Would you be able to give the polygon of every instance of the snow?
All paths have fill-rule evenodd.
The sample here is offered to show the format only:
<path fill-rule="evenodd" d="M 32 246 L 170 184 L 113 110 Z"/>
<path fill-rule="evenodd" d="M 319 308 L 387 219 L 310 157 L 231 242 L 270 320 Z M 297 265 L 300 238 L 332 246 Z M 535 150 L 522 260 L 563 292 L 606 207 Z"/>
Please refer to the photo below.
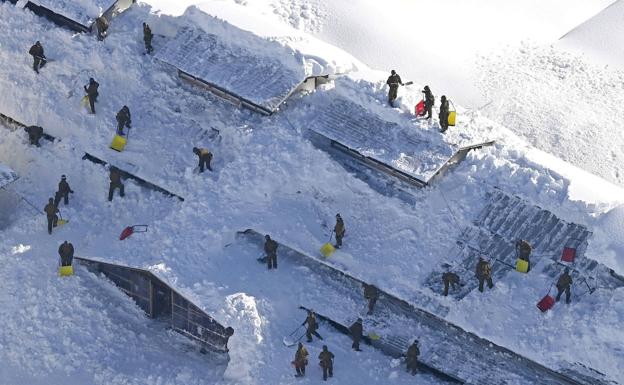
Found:
<path fill-rule="evenodd" d="M 148 20 L 154 31 L 175 32 L 179 26 L 196 26 L 195 20 L 155 13 L 146 5 L 137 5 L 118 17 L 106 41 L 96 45 L 91 35 L 73 35 L 9 4 L 0 4 L 0 29 L 10 35 L 1 45 L 0 111 L 27 124 L 38 123 L 60 140 L 35 148 L 28 145 L 22 130 L 0 134 L 0 161 L 22 176 L 10 188 L 33 204 L 35 208 L 9 194 L 0 194 L 6 219 L 0 234 L 1 269 L 3 326 L 0 336 L 0 377 L 12 383 L 117 384 L 163 383 L 292 384 L 294 371 L 289 366 L 295 351 L 282 346 L 282 337 L 297 327 L 305 316 L 297 306 L 324 298 L 339 309 L 347 300 L 325 288 L 323 278 L 281 257 L 277 272 L 255 262 L 261 251 L 257 246 L 235 240 L 235 232 L 256 226 L 315 256 L 329 237 L 334 215 L 340 211 L 348 228 L 343 249 L 327 262 L 407 299 L 424 294 L 423 281 L 444 261 L 455 262 L 449 253 L 463 228 L 470 225 L 486 202 L 486 194 L 494 185 L 552 211 L 562 219 L 588 226 L 594 233 L 586 255 L 622 272 L 621 200 L 609 200 L 618 190 L 595 184 L 607 193 L 588 203 L 574 184 L 585 184 L 586 175 L 535 154 L 516 123 L 505 127 L 456 103 L 463 124 L 479 127 L 497 141 L 493 147 L 469 153 L 467 159 L 428 189 L 406 191 L 411 200 L 399 198 L 391 181 L 376 189 L 365 171 L 344 167 L 301 135 L 308 123 L 293 107 L 300 102 L 306 103 L 322 94 L 308 95 L 268 119 L 236 108 L 180 80 L 171 68 L 142 54 L 141 21 Z M 537 268 L 528 275 L 510 274 L 484 295 L 475 291 L 459 302 L 425 291 L 432 299 L 451 309 L 445 319 L 551 367 L 581 362 L 624 382 L 621 351 L 624 290 L 602 288 L 569 306 L 559 305 L 544 315 L 534 308 L 551 281 Z M 56 274 L 58 244 L 67 239 L 74 243 L 76 254 L 153 269 L 181 290 L 182 294 L 236 330 L 230 341 L 230 362 L 226 368 L 198 353 L 189 341 L 149 320 L 116 287 L 78 267 L 76 276 L 61 280 Z M 338 60 L 315 39 L 300 39 L 300 31 L 288 43 L 283 35 L 275 39 L 307 56 L 314 50 L 317 68 L 361 69 L 356 101 L 389 122 L 407 120 L 418 94 L 401 89 L 399 110 L 385 109 L 384 72 L 370 71 L 343 53 Z M 368 347 L 361 353 L 351 352 L 349 339 L 322 324 L 320 332 L 337 357 L 335 380 L 345 384 L 405 384 L 414 382 L 395 361 Z M 86 150 L 185 197 L 184 203 L 126 181 L 126 198 L 107 203 L 108 170 L 80 159 Z M 62 173 L 76 192 L 60 211 L 71 221 L 48 236 L 40 209 L 54 190 Z M 114 115 L 124 103 L 132 110 L 133 124 L 127 150 L 120 154 L 108 149 L 114 128 Z M 82 86 L 93 75 L 101 84 L 96 116 L 87 115 L 79 106 Z M 27 48 L 42 36 L 47 55 L 54 59 L 37 75 L 31 71 Z M 193 174 L 196 160 L 190 149 L 197 145 L 208 147 L 215 155 L 213 173 Z M 118 242 L 119 233 L 126 225 L 149 222 L 151 231 Z M 307 382 L 320 382 L 319 369 L 311 359 Z M 511 92 L 535 85 L 527 81 L 507 84 Z M 606 141 L 591 148 L 599 164 L 598 154 L 613 144 Z M 441 383 L 435 376 L 419 375 L 416 381 L 429 384 Z M 459 127 L 446 133 L 451 142 L 465 133 Z M 570 71 L 585 69 L 583 61 L 570 60 Z M 571 11 L 598 5 L 572 2 Z M 213 26 L 238 36 L 235 29 L 218 23 Z M 311 356 L 318 355 L 320 342 L 309 344 Z M 164 37 L 153 40 L 157 52 L 164 46 Z M 562 131 L 561 139 L 574 138 L 574 131 Z M 511 72 L 513 59 L 501 64 Z M 608 92 L 619 95 L 616 82 Z M 427 129 L 435 134 L 436 118 Z M 600 79 L 601 71 L 589 79 Z M 220 133 L 210 137 L 213 127 Z"/>
<path fill-rule="evenodd" d="M 4 187 L 16 180 L 18 177 L 16 173 L 4 164 L 0 163 L 0 188 Z"/>
<path fill-rule="evenodd" d="M 94 20 L 115 3 L 115 0 L 74 0 L 70 1 L 60 0 L 28 0 L 31 2 L 46 8 L 88 27 Z"/>

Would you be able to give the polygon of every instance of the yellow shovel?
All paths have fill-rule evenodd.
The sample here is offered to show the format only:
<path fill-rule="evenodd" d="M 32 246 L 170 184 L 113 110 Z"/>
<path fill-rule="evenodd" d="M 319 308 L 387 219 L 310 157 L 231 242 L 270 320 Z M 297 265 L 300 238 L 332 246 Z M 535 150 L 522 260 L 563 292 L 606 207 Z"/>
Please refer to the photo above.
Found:
<path fill-rule="evenodd" d="M 335 248 L 331 243 L 331 242 L 333 235 L 333 230 L 330 236 L 330 237 L 330 238 L 328 242 L 322 245 L 320 249 L 321 254 L 325 257 L 329 257 L 330 256 L 334 253 L 336 249 Z"/>

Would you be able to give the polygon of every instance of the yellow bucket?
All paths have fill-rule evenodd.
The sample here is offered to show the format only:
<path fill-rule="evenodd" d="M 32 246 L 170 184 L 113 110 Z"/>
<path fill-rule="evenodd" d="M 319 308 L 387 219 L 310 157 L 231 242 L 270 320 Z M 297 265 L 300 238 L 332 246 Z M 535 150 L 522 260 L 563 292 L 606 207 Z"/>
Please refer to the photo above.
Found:
<path fill-rule="evenodd" d="M 124 149 L 127 142 L 126 138 L 123 137 L 119 135 L 115 135 L 115 136 L 110 147 L 115 150 L 120 152 Z"/>
<path fill-rule="evenodd" d="M 526 261 L 521 259 L 517 259 L 516 266 L 516 270 L 519 272 L 523 273 L 527 273 L 528 271 L 529 263 Z"/>
<path fill-rule="evenodd" d="M 320 249 L 321 254 L 326 257 L 328 257 L 334 253 L 336 249 L 335 248 L 331 243 L 325 243 Z"/>
<path fill-rule="evenodd" d="M 69 276 L 73 275 L 73 266 L 69 265 L 71 266 L 63 266 L 59 267 L 59 275 L 62 276 Z"/>
<path fill-rule="evenodd" d="M 456 111 L 450 111 L 448 117 L 448 125 L 451 126 L 455 126 L 456 120 Z"/>

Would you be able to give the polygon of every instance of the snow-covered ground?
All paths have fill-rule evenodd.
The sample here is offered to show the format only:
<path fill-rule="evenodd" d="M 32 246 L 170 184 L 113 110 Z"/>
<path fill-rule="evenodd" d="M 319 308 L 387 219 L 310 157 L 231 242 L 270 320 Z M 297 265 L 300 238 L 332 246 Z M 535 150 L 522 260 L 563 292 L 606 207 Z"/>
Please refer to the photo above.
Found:
<path fill-rule="evenodd" d="M 235 232 L 254 226 L 291 241 L 294 246 L 316 256 L 319 245 L 326 241 L 336 212 L 344 216 L 348 233 L 343 250 L 329 261 L 361 278 L 408 298 L 421 290 L 422 281 L 446 259 L 462 228 L 471 223 L 485 202 L 485 192 L 494 185 L 524 197 L 565 219 L 586 225 L 595 232 L 586 255 L 624 272 L 624 217 L 622 189 L 600 180 L 587 187 L 585 172 L 547 158 L 509 130 L 472 112 L 493 130 L 497 145 L 468 155 L 467 160 L 430 188 L 411 191 L 414 200 L 407 202 L 374 189 L 315 146 L 285 119 L 298 117 L 286 111 L 268 119 L 235 108 L 179 80 L 172 69 L 142 54 L 141 21 L 148 19 L 155 32 L 172 35 L 177 27 L 197 20 L 151 14 L 147 6 L 137 6 L 113 21 L 107 41 L 96 45 L 92 36 L 71 34 L 4 2 L 0 7 L 0 30 L 11 32 L 0 48 L 2 62 L 0 111 L 30 124 L 38 123 L 61 140 L 38 149 L 28 146 L 23 132 L 1 131 L 0 160 L 22 177 L 9 187 L 41 209 L 63 173 L 75 191 L 68 208 L 60 208 L 70 222 L 48 236 L 43 215 L 8 193 L 0 192 L 12 222 L 0 233 L 3 289 L 0 299 L 6 322 L 0 334 L 0 358 L 5 364 L 0 373 L 9 382 L 56 383 L 293 384 L 291 361 L 295 351 L 282 346 L 281 337 L 297 327 L 305 316 L 296 306 L 325 294 L 320 278 L 284 260 L 274 273 L 257 263 L 258 248 L 235 240 Z M 526 276 L 510 275 L 487 294 L 472 293 L 462 301 L 435 298 L 452 310 L 446 318 L 491 340 L 555 368 L 564 362 L 581 362 L 603 372 L 616 381 L 624 382 L 624 355 L 621 350 L 624 290 L 600 290 L 569 307 L 559 306 L 543 316 L 534 307 L 550 282 L 538 270 Z M 55 272 L 58 244 L 66 239 L 73 242 L 78 254 L 152 269 L 225 324 L 237 330 L 230 341 L 230 362 L 221 380 L 216 379 L 223 369 L 189 347 L 185 339 L 158 328 L 118 291 L 80 268 L 74 278 L 58 279 Z M 358 354 L 351 352 L 348 339 L 323 326 L 321 332 L 337 357 L 335 381 L 346 384 L 414 383 L 397 363 L 369 348 Z M 185 197 L 182 203 L 128 182 L 126 198 L 106 203 L 107 170 L 80 159 L 89 150 Z M 359 68 L 368 85 L 360 90 L 371 99 L 381 99 L 383 78 L 343 52 L 338 60 L 330 50 L 316 62 L 331 68 Z M 108 149 L 116 111 L 127 103 L 133 112 L 133 127 L 127 151 L 119 154 Z M 97 115 L 89 116 L 79 106 L 81 87 L 91 75 L 101 83 Z M 214 173 L 193 174 L 196 158 L 189 150 L 199 143 L 215 153 Z M 40 39 L 52 61 L 37 75 L 31 71 L 27 48 Z M 278 35 L 276 40 L 300 50 L 322 54 L 323 45 L 299 32 L 290 40 Z M 149 232 L 118 242 L 120 229 L 139 222 L 151 224 Z M 407 92 L 394 114 L 410 112 L 415 93 Z M 315 359 L 311 360 L 307 382 L 316 383 L 321 378 Z M 318 354 L 320 343 L 310 345 L 311 355 Z M 218 138 L 210 139 L 211 127 L 219 130 Z M 435 378 L 423 377 L 421 383 L 437 383 Z M 305 121 L 294 121 L 296 126 L 305 127 Z M 587 194 L 593 187 L 602 194 Z M 156 38 L 156 50 L 164 43 Z"/>

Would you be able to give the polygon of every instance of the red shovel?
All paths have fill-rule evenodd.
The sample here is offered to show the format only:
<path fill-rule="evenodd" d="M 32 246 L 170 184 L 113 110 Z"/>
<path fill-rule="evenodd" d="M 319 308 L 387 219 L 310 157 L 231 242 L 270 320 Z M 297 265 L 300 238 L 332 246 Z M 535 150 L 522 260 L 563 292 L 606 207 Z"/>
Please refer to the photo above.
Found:
<path fill-rule="evenodd" d="M 425 112 L 424 100 L 422 100 L 416 104 L 415 108 L 415 112 L 416 116 L 423 116 Z"/>
<path fill-rule="evenodd" d="M 128 226 L 121 232 L 119 240 L 123 240 L 135 233 L 147 232 L 148 225 L 132 225 L 134 226 Z"/>
<path fill-rule="evenodd" d="M 553 307 L 555 303 L 555 299 L 550 295 L 550 291 L 552 288 L 552 283 L 548 291 L 547 295 L 542 298 L 537 304 L 537 306 L 540 310 L 541 312 L 545 312 L 552 308 Z"/>

